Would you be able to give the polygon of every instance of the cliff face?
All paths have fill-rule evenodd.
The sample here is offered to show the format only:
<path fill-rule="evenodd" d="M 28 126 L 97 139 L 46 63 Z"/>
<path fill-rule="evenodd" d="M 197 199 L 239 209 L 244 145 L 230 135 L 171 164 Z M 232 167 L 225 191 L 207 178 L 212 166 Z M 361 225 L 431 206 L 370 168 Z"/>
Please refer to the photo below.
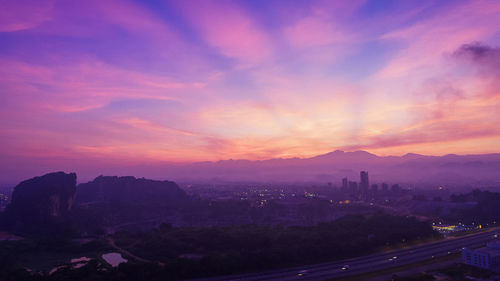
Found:
<path fill-rule="evenodd" d="M 130 176 L 125 177 L 107 176 L 100 176 L 90 182 L 78 185 L 78 193 L 77 200 L 79 203 L 98 202 L 133 204 L 171 205 L 182 202 L 187 199 L 187 195 L 175 182 L 167 181 L 158 181 L 141 178 L 137 178 Z"/>
<path fill-rule="evenodd" d="M 41 225 L 66 216 L 72 208 L 76 190 L 76 173 L 67 174 L 63 172 L 56 172 L 33 178 L 22 182 L 15 187 L 12 196 L 12 201 L 7 207 L 5 211 L 4 217 L 8 220 L 10 225 Z"/>

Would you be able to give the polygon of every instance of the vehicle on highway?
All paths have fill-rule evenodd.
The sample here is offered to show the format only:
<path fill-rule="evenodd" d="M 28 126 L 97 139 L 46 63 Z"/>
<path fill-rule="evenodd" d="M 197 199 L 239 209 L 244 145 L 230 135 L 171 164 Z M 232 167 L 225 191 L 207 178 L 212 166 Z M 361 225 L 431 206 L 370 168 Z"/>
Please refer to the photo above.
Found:
<path fill-rule="evenodd" d="M 304 267 L 284 269 L 278 272 L 264 273 L 253 273 L 240 275 L 235 278 L 230 279 L 226 276 L 216 277 L 209 279 L 202 279 L 205 281 L 215 281 L 240 280 L 252 281 L 261 280 L 279 280 L 286 277 L 295 276 L 294 279 L 303 280 L 309 279 L 314 280 L 318 276 L 345 277 L 374 271 L 388 269 L 400 265 L 406 265 L 416 261 L 424 261 L 431 260 L 436 261 L 437 258 L 445 256 L 449 250 L 453 254 L 460 253 L 462 249 L 469 248 L 475 248 L 486 245 L 487 242 L 496 241 L 493 237 L 494 233 L 483 233 L 485 232 L 463 237 L 448 239 L 417 246 L 411 249 L 400 250 L 391 254 L 385 253 L 379 253 L 375 254 L 342 261 L 338 261 Z M 355 265 L 351 270 L 350 266 L 351 263 Z M 398 260 L 393 260 L 395 256 Z M 391 263 L 387 260 L 391 258 Z"/>
<path fill-rule="evenodd" d="M 301 270 L 296 274 L 300 277 L 301 276 L 303 276 L 309 273 L 309 271 L 307 270 Z"/>

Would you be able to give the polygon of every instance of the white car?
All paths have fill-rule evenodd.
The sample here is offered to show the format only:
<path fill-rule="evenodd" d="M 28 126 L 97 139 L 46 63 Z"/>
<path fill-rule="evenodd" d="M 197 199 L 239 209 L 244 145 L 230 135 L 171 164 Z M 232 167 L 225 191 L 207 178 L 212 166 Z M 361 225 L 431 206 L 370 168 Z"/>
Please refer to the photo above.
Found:
<path fill-rule="evenodd" d="M 340 269 L 345 270 L 347 270 L 351 267 L 349 265 L 345 265 Z"/>

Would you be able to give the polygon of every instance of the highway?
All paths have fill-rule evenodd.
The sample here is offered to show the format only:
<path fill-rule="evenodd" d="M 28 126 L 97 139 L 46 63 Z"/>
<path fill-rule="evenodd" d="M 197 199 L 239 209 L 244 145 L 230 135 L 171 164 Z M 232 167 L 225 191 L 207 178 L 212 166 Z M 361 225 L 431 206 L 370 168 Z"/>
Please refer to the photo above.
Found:
<path fill-rule="evenodd" d="M 197 279 L 195 281 L 246 281 L 269 280 L 301 280 L 314 281 L 351 276 L 390 268 L 433 259 L 455 253 L 460 252 L 463 247 L 474 248 L 484 246 L 488 242 L 495 240 L 494 234 L 500 233 L 500 229 L 492 229 L 484 232 L 456 238 L 450 238 L 434 242 L 388 252 L 378 253 L 360 257 L 319 264 L 262 272 Z"/>

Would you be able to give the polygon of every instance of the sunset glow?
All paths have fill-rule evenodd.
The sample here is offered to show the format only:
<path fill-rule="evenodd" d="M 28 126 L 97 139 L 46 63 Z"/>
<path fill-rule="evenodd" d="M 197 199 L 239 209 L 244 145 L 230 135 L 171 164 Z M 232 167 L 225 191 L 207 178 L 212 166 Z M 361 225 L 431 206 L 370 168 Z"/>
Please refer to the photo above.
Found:
<path fill-rule="evenodd" d="M 252 160 L 285 157 L 308 157 L 336 150 L 364 150 L 381 155 L 402 155 L 409 152 L 433 155 L 500 152 L 500 1 L 139 1 L 0 1 L 0 155 L 3 167 L 22 166 L 33 161 L 47 168 L 56 168 L 61 161 L 74 161 L 73 165 L 92 166 L 95 161 L 107 164 L 210 161 L 233 158 Z"/>

